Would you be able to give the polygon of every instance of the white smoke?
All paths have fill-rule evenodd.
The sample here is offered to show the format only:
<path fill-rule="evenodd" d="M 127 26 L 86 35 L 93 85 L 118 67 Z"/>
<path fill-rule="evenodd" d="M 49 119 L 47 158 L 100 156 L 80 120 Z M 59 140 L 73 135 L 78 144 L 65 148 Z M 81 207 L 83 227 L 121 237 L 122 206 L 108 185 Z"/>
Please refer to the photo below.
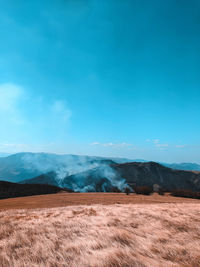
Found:
<path fill-rule="evenodd" d="M 68 175 L 72 175 L 79 172 L 83 172 L 90 169 L 94 168 L 100 165 L 100 162 L 94 160 L 96 159 L 96 158 L 84 156 L 70 155 L 59 155 L 55 154 L 37 153 L 24 153 L 21 160 L 22 160 L 25 169 L 37 170 L 38 171 L 42 173 L 46 173 L 52 171 L 56 172 L 59 179 L 63 179 L 64 177 Z"/>
<path fill-rule="evenodd" d="M 44 174 L 52 171 L 56 173 L 56 179 L 59 186 L 63 187 L 63 181 L 68 184 L 70 189 L 81 192 L 86 192 L 95 191 L 96 184 L 100 183 L 102 191 L 106 192 L 106 188 L 110 186 L 115 187 L 122 191 L 128 186 L 126 182 L 109 164 L 110 162 L 106 162 L 104 158 L 91 157 L 87 156 L 69 155 L 63 155 L 40 153 L 24 153 L 21 159 L 23 163 L 23 168 L 36 171 L 40 173 L 40 174 Z M 71 175 L 75 175 L 75 181 L 69 181 L 68 179 Z M 88 173 L 89 175 L 91 170 L 92 176 L 92 180 L 88 181 Z"/>

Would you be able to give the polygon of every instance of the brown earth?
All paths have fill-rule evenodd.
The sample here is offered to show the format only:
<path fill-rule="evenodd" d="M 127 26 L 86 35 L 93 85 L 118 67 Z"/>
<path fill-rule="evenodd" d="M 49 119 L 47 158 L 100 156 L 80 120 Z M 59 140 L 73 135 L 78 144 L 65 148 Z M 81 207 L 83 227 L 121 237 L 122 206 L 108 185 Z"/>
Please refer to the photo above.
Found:
<path fill-rule="evenodd" d="M 171 203 L 196 203 L 200 204 L 200 200 L 169 196 L 171 195 L 167 194 L 161 196 L 155 193 L 155 194 L 148 196 L 133 194 L 128 195 L 121 193 L 68 193 L 62 192 L 62 193 L 43 195 L 24 197 L 13 198 L 0 200 L 0 210 L 15 209 L 27 209 L 46 208 L 61 207 L 79 205 L 86 205 L 101 204 L 105 205 L 120 204 L 148 204 Z"/>

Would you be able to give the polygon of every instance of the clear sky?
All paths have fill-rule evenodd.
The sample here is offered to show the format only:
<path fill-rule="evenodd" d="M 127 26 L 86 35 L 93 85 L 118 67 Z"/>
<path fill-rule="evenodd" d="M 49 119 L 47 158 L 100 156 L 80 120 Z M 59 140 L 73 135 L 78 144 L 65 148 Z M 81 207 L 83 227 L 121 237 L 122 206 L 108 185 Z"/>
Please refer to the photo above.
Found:
<path fill-rule="evenodd" d="M 6 0 L 0 0 L 0 152 L 38 151 L 109 156 L 114 156 L 171 162 L 200 162 L 200 0 L 47 0 Z"/>

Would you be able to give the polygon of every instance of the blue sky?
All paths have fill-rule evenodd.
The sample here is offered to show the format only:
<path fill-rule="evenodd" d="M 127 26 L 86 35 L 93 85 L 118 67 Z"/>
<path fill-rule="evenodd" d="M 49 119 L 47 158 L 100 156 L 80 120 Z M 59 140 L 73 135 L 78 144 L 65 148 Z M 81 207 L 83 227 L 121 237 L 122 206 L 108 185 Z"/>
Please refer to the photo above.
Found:
<path fill-rule="evenodd" d="M 200 74 L 200 2 L 196 0 L 187 1 L 183 0 L 100 0 L 56 0 L 40 1 L 10 0 L 0 1 L 1 6 L 0 14 L 0 152 L 38 151 L 136 158 L 170 162 L 181 162 L 185 161 L 200 162 Z"/>

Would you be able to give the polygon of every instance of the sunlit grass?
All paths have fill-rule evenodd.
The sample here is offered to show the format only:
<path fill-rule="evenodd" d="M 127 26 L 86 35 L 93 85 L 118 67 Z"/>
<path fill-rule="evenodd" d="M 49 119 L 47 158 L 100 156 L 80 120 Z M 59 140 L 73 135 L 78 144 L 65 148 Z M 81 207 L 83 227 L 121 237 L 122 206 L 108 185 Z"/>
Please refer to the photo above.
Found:
<path fill-rule="evenodd" d="M 169 204 L 113 205 L 103 206 L 99 205 L 85 206 L 77 206 L 61 208 L 30 210 L 13 210 L 0 212 L 0 265 L 3 267 L 41 267 L 45 266 L 50 267 L 73 267 L 77 266 L 86 267 L 131 267 L 136 266 L 140 267 L 145 266 L 151 267 L 170 266 L 189 266 L 193 267 L 200 266 L 200 204 L 186 203 L 188 204 Z"/>

